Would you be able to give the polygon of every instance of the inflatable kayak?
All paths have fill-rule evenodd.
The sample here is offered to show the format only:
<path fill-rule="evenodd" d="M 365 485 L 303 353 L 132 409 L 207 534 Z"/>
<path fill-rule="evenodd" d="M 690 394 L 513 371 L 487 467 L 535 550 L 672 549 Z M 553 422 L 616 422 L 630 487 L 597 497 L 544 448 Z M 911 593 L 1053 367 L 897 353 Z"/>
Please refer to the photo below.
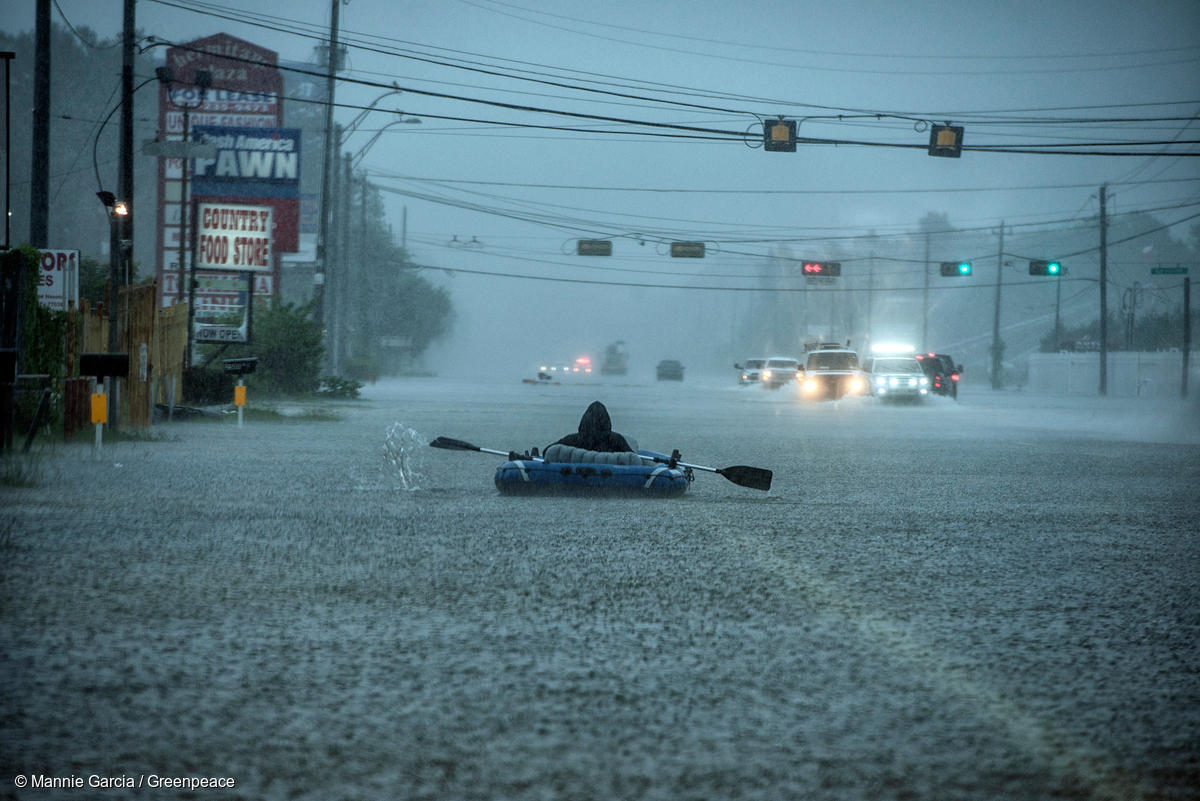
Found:
<path fill-rule="evenodd" d="M 498 466 L 494 479 L 497 489 L 503 494 L 583 494 L 664 497 L 677 497 L 686 492 L 693 478 L 690 468 L 670 465 L 670 457 L 653 451 L 640 450 L 636 453 L 604 453 L 557 445 L 547 449 L 543 458 L 527 458 L 511 459 Z M 648 457 L 659 461 L 643 460 L 639 456 Z"/>

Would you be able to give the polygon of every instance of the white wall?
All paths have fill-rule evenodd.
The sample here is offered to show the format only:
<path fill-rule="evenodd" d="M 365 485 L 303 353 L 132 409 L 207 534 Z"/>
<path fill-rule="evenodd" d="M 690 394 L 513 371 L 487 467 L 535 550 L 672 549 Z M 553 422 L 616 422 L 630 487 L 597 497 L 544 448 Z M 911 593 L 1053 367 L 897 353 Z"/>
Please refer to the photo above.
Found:
<path fill-rule="evenodd" d="M 1108 354 L 1107 395 L 1117 397 L 1180 398 L 1182 376 L 1182 351 L 1164 351 L 1160 352 L 1114 352 Z M 1097 395 L 1099 391 L 1099 352 L 1087 353 L 1040 353 L 1029 356 L 1029 378 L 1027 387 L 1030 392 L 1067 395 Z M 1193 349 L 1189 354 L 1188 396 L 1200 396 L 1200 355 Z"/>

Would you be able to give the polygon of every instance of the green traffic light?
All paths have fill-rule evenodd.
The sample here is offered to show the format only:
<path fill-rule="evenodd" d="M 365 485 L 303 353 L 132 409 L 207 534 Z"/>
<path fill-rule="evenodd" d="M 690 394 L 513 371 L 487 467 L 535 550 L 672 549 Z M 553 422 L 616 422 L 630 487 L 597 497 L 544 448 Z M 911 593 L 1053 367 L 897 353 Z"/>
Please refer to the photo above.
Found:
<path fill-rule="evenodd" d="M 964 263 L 966 262 L 958 264 L 958 270 L 959 274 L 963 275 L 967 275 L 971 274 L 972 269 L 970 263 Z"/>
<path fill-rule="evenodd" d="M 1047 266 L 1047 270 L 1048 274 L 1058 274 L 1060 270 L 1060 264 L 1057 262 L 1050 262 Z"/>

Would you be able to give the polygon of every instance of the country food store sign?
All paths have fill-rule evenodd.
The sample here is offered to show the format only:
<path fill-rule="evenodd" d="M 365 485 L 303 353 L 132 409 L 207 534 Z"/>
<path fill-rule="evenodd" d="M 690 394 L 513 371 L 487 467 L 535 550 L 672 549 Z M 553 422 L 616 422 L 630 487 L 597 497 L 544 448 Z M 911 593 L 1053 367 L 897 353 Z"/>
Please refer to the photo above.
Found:
<path fill-rule="evenodd" d="M 199 202 L 197 206 L 198 225 L 195 261 L 197 269 L 230 270 L 244 272 L 268 272 L 272 271 L 273 207 L 227 203 Z"/>

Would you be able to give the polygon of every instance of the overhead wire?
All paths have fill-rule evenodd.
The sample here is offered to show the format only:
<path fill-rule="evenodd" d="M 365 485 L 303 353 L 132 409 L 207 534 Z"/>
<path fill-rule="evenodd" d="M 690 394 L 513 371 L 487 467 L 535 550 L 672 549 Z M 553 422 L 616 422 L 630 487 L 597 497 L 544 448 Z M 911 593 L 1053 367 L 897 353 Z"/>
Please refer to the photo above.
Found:
<path fill-rule="evenodd" d="M 364 47 L 369 50 L 374 50 L 403 58 L 412 58 L 461 69 L 467 69 L 510 79 L 515 78 L 521 80 L 532 80 L 542 83 L 549 83 L 563 88 L 567 88 L 577 91 L 598 92 L 655 103 L 662 103 L 700 108 L 728 113 L 742 114 L 753 113 L 743 110 L 731 109 L 688 103 L 684 103 L 669 98 L 651 97 L 640 95 L 634 96 L 627 93 L 616 93 L 591 87 L 581 87 L 577 85 L 565 84 L 558 81 L 552 82 L 520 75 L 516 76 L 506 73 L 501 73 L 494 70 L 487 70 L 467 64 L 450 64 L 407 53 L 390 51 L 359 45 L 349 44 L 347 39 L 346 43 L 350 46 Z M 233 10 L 210 3 L 195 3 L 194 5 L 211 9 L 220 8 L 225 13 L 219 13 L 213 10 L 203 11 L 169 0 L 151 0 L 159 4 L 181 8 L 199 13 L 208 13 L 218 16 L 229 16 Z M 881 116 L 905 116 L 898 115 L 894 112 L 883 112 L 860 109 L 854 109 L 814 106 L 809 107 L 859 114 Z M 321 41 L 325 38 L 314 30 L 307 33 L 299 33 Z M 271 27 L 268 23 L 251 21 L 244 18 L 235 16 L 239 21 Z M 353 80 L 351 79 L 341 78 L 338 80 Z M 284 32 L 298 32 L 293 30 L 289 31 Z"/>
<path fill-rule="evenodd" d="M 1039 74 L 1071 72 L 1092 72 L 1150 68 L 1200 61 L 1200 56 L 1196 56 L 1132 65 L 1101 65 L 1086 67 L 1058 67 L 996 70 L 971 70 L 957 69 L 952 72 L 942 69 L 935 70 L 871 69 L 846 66 L 830 66 L 826 64 L 806 64 L 802 65 L 768 60 L 724 55 L 707 50 L 701 51 L 639 43 L 523 18 L 517 15 L 500 11 L 470 0 L 458 0 L 464 4 L 520 20 L 581 36 L 657 50 L 720 60 L 790 69 L 801 69 L 808 71 L 876 75 L 937 76 L 941 78 L 1001 74 Z M 1113 60 L 1110 55 L 1106 60 Z"/>

